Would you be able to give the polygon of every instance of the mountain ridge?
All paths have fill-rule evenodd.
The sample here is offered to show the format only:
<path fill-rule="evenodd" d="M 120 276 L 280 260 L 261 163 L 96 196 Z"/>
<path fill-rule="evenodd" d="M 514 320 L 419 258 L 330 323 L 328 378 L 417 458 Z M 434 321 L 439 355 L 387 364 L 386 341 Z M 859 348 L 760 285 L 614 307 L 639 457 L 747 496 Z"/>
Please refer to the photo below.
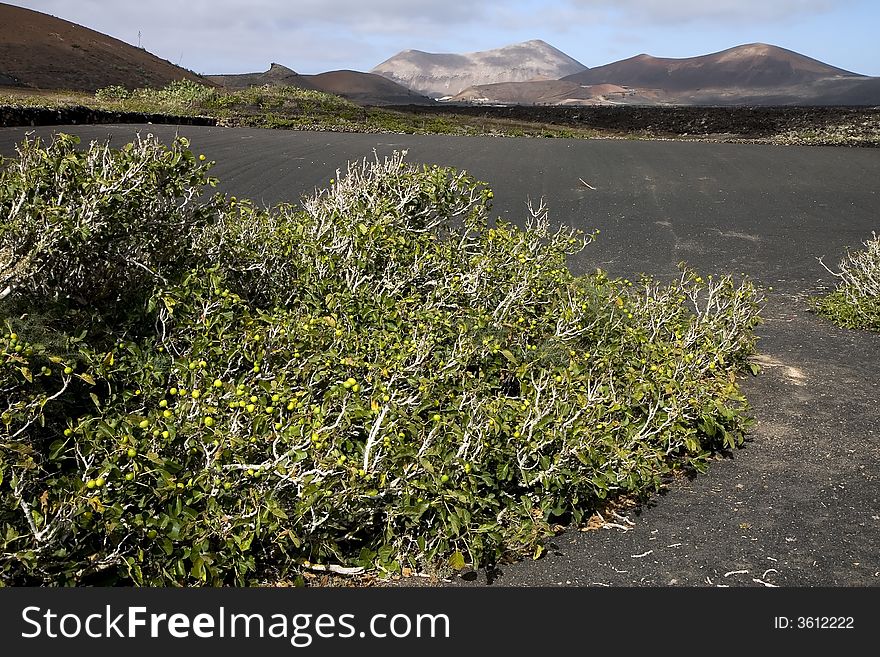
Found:
<path fill-rule="evenodd" d="M 705 55 L 685 58 L 658 58 L 645 53 L 566 76 L 554 82 L 475 85 L 452 97 L 452 102 L 510 105 L 597 105 L 759 105 L 880 105 L 880 78 L 872 78 L 830 65 L 797 52 L 765 43 L 749 43 Z"/>
<path fill-rule="evenodd" d="M 587 69 L 583 64 L 539 38 L 494 49 L 460 54 L 454 53 L 433 53 L 412 49 L 404 50 L 379 64 L 370 71 L 427 96 L 436 97 L 451 96 L 472 85 L 502 82 L 517 82 L 535 79 L 556 79 Z"/>
<path fill-rule="evenodd" d="M 682 58 L 665 58 L 642 54 L 566 76 L 560 79 L 581 84 L 603 84 L 607 83 L 640 88 L 661 88 L 668 91 L 691 90 L 706 87 L 777 87 L 810 82 L 831 77 L 864 77 L 787 49 L 764 43 L 748 43 L 705 55 Z"/>
<path fill-rule="evenodd" d="M 336 70 L 312 75 L 300 74 L 289 68 L 276 63 L 271 63 L 269 70 L 261 73 L 254 73 L 205 76 L 213 82 L 227 88 L 238 89 L 252 86 L 273 85 L 285 85 L 339 95 L 361 105 L 430 104 L 430 99 L 379 75 L 350 70 Z"/>

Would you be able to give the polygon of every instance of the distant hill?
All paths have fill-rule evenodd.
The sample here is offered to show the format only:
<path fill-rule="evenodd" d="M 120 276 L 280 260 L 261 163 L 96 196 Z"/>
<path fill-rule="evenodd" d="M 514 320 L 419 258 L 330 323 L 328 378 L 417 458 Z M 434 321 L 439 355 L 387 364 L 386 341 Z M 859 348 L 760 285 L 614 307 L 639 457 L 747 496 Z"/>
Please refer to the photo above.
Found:
<path fill-rule="evenodd" d="M 212 84 L 195 73 L 177 66 L 146 51 L 101 33 L 46 14 L 0 3 L 0 84 L 41 89 L 59 89 L 89 91 L 112 85 L 119 85 L 131 89 L 139 87 L 161 87 L 175 80 L 186 79 L 206 84 Z"/>
<path fill-rule="evenodd" d="M 314 75 L 302 75 L 282 65 L 272 63 L 268 71 L 261 73 L 206 76 L 213 82 L 228 88 L 245 88 L 250 86 L 275 85 L 288 85 L 300 88 L 316 90 L 341 96 L 361 105 L 380 105 L 429 104 L 433 102 L 428 98 L 379 75 L 348 70 L 332 71 Z"/>
<path fill-rule="evenodd" d="M 462 54 L 443 54 L 429 53 L 416 50 L 405 50 L 376 66 L 371 72 L 387 78 L 410 89 L 435 98 L 453 96 L 470 86 L 506 82 L 519 82 L 538 79 L 555 80 L 568 75 L 586 70 L 583 64 L 541 40 L 533 40 L 492 50 Z"/>
<path fill-rule="evenodd" d="M 814 82 L 821 79 L 840 77 L 861 77 L 856 74 L 824 63 L 789 50 L 766 44 L 754 43 L 735 47 L 712 54 L 682 59 L 658 58 L 643 54 L 627 59 L 566 76 L 564 80 L 587 85 L 609 83 L 631 87 L 663 89 L 669 91 L 695 90 L 705 88 L 776 88 Z"/>
<path fill-rule="evenodd" d="M 221 86 L 231 89 L 241 89 L 253 86 L 274 85 L 287 85 L 301 88 L 314 89 L 304 77 L 291 69 L 276 63 L 271 63 L 269 70 L 259 73 L 234 74 L 222 75 L 206 75 L 207 79 Z"/>
<path fill-rule="evenodd" d="M 434 103 L 431 99 L 393 81 L 373 73 L 366 73 L 348 70 L 326 72 L 316 75 L 304 76 L 319 90 L 340 95 L 362 105 L 421 104 L 429 104 Z"/>
<path fill-rule="evenodd" d="M 765 44 L 748 44 L 708 55 L 681 59 L 661 58 L 642 55 L 575 73 L 556 81 L 529 82 L 473 86 L 453 97 L 451 101 L 481 104 L 526 105 L 602 104 L 609 105 L 629 104 L 654 105 L 880 105 L 880 78 L 865 77 L 824 63 L 789 50 Z"/>

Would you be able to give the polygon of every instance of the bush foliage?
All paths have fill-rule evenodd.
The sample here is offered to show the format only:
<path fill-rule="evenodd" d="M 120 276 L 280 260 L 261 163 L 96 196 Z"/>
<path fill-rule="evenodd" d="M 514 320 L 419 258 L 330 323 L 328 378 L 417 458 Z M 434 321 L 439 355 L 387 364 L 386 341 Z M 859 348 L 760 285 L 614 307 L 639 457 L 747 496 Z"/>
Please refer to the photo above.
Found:
<path fill-rule="evenodd" d="M 148 137 L 117 151 L 99 143 L 78 151 L 75 138 L 59 134 L 51 144 L 26 140 L 0 174 L 0 249 L 5 327 L 0 343 L 0 580 L 8 584 L 117 582 L 153 585 L 246 584 L 296 577 L 309 563 L 359 565 L 381 572 L 491 564 L 505 553 L 537 550 L 556 522 L 579 520 L 607 497 L 650 492 L 677 466 L 704 466 L 711 451 L 740 445 L 747 422 L 734 376 L 753 349 L 760 297 L 752 285 L 726 277 L 704 280 L 686 267 L 675 282 L 612 280 L 600 271 L 575 278 L 565 263 L 594 237 L 550 226 L 544 208 L 534 209 L 523 228 L 490 219 L 491 191 L 462 171 L 408 165 L 401 155 L 351 166 L 331 186 L 296 205 L 267 208 L 204 190 L 215 183 L 183 138 L 166 147 Z"/>
<path fill-rule="evenodd" d="M 838 287 L 831 293 L 823 297 L 812 299 L 812 306 L 817 312 L 829 318 L 839 325 L 848 328 L 880 331 L 880 236 L 874 234 L 872 238 L 865 241 L 862 250 L 848 252 L 846 256 L 839 264 L 839 271 L 827 270 L 839 279 Z"/>
<path fill-rule="evenodd" d="M 362 124 L 367 116 L 364 109 L 338 96 L 313 90 L 283 85 L 267 85 L 238 89 L 224 89 L 202 85 L 188 80 L 172 81 L 163 88 L 142 88 L 131 91 L 115 86 L 99 89 L 95 94 L 95 99 L 106 105 L 132 111 L 177 114 L 191 116 L 212 116 L 226 122 L 255 127 L 280 128 L 309 128 L 316 124 L 341 130 L 354 130 L 357 124 Z"/>

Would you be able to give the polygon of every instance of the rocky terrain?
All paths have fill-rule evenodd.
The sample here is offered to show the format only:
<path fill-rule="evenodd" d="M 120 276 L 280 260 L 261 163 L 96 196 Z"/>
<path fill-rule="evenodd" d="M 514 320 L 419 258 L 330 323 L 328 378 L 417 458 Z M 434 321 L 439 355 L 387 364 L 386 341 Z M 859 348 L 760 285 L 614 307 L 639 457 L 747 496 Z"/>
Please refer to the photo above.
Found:
<path fill-rule="evenodd" d="M 394 109 L 422 115 L 443 114 L 473 118 L 482 117 L 488 120 L 528 122 L 554 127 L 596 131 L 595 136 L 601 137 L 730 141 L 746 141 L 781 144 L 841 145 L 880 147 L 880 108 L 854 107 L 697 107 L 623 106 L 495 106 L 487 107 L 446 105 L 438 107 L 400 107 Z"/>

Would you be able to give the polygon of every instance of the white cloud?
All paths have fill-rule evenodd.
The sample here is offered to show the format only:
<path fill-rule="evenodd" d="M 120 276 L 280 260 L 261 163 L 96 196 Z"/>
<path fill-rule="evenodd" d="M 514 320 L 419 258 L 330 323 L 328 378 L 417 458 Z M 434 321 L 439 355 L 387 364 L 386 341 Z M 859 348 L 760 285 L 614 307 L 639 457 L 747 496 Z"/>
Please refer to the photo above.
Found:
<path fill-rule="evenodd" d="M 640 25 L 651 23 L 679 23 L 694 22 L 721 23 L 731 21 L 754 24 L 791 21 L 836 9 L 852 0 L 570 0 L 570 4 L 586 13 L 598 11 L 612 16 L 616 15 Z"/>
<path fill-rule="evenodd" d="M 400 50 L 410 48 L 440 52 L 457 52 L 488 49 L 531 38 L 542 38 L 553 43 L 567 34 L 595 34 L 598 27 L 651 37 L 667 29 L 694 24 L 702 29 L 722 29 L 732 26 L 758 27 L 772 23 L 780 27 L 858 1 L 854 0 L 238 0 L 76 0 L 13 0 L 16 4 L 62 17 L 137 45 L 139 31 L 142 45 L 153 53 L 201 73 L 229 73 L 265 70 L 273 60 L 307 74 L 340 67 L 367 70 Z M 589 40 L 568 50 L 577 59 L 591 46 Z M 732 41 L 719 43 L 719 48 L 733 45 Z"/>
<path fill-rule="evenodd" d="M 15 4 L 70 20 L 137 45 L 139 32 L 142 45 L 155 54 L 203 73 L 238 72 L 264 69 L 272 60 L 308 72 L 343 67 L 369 68 L 402 48 L 442 43 L 440 36 L 452 36 L 484 21 L 493 13 L 500 14 L 507 4 L 502 0 L 477 1 L 469 0 L 295 0 L 151 0 L 147 3 L 113 0 L 18 0 Z"/>

